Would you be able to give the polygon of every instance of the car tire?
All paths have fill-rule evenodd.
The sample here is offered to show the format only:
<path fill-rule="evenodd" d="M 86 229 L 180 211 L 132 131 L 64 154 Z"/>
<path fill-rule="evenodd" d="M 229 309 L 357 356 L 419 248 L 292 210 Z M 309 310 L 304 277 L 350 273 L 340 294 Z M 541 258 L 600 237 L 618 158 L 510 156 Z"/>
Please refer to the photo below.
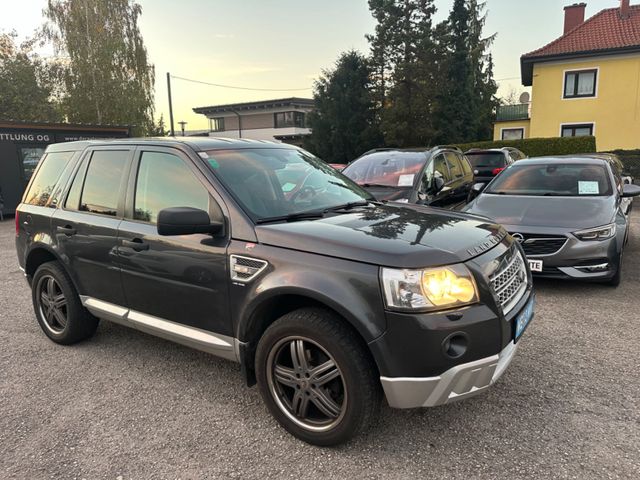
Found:
<path fill-rule="evenodd" d="M 97 328 L 99 320 L 88 312 L 82 305 L 74 285 L 66 272 L 57 261 L 43 263 L 35 272 L 32 282 L 32 300 L 37 320 L 45 334 L 56 343 L 66 345 L 73 344 L 93 336 Z"/>
<path fill-rule="evenodd" d="M 613 287 L 617 287 L 620 285 L 622 277 L 623 254 L 622 250 L 618 258 L 618 262 L 616 272 L 614 276 L 609 280 L 608 279 L 607 284 Z"/>
<path fill-rule="evenodd" d="M 364 342 L 334 313 L 318 308 L 306 308 L 291 312 L 278 319 L 266 330 L 257 347 L 255 368 L 258 386 L 263 399 L 272 415 L 285 429 L 296 437 L 312 445 L 329 446 L 344 443 L 355 435 L 366 431 L 378 417 L 381 400 L 381 389 L 376 368 L 366 349 Z"/>

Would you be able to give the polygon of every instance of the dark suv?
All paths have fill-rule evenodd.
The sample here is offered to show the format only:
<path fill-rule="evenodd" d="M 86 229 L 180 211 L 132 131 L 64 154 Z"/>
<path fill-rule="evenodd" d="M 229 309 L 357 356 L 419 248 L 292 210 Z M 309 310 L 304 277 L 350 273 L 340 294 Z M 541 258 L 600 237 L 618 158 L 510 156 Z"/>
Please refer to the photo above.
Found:
<path fill-rule="evenodd" d="M 349 164 L 342 173 L 368 191 L 378 199 L 407 203 L 414 203 L 452 209 L 459 209 L 465 204 L 474 182 L 474 177 L 469 162 L 458 148 L 434 147 L 426 149 L 379 149 L 368 152 Z"/>
<path fill-rule="evenodd" d="M 32 288 L 35 315 L 46 336 L 59 344 L 72 344 L 94 335 L 100 317 L 238 362 L 249 386 L 257 382 L 269 411 L 293 435 L 320 446 L 340 443 L 367 426 L 375 417 L 383 391 L 391 407 L 405 408 L 440 405 L 476 394 L 496 381 L 513 358 L 520 336 L 533 316 L 532 279 L 521 248 L 500 226 L 478 217 L 419 206 L 382 203 L 319 159 L 296 147 L 265 142 L 219 139 L 135 139 L 123 141 L 87 141 L 49 146 L 16 212 L 16 245 L 19 262 Z"/>
<path fill-rule="evenodd" d="M 516 161 L 526 158 L 526 155 L 519 150 L 511 147 L 505 147 L 493 149 L 474 149 L 470 150 L 465 153 L 473 169 L 474 178 L 476 183 L 488 183 L 501 172 Z"/>

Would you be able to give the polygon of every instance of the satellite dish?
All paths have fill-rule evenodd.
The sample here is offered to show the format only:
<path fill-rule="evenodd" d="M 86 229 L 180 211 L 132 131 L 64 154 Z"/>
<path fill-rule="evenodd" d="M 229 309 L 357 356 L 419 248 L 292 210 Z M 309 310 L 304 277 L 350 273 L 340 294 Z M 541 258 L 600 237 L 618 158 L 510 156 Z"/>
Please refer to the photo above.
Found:
<path fill-rule="evenodd" d="M 524 92 L 520 95 L 519 100 L 521 104 L 526 104 L 530 103 L 530 95 L 528 92 Z"/>

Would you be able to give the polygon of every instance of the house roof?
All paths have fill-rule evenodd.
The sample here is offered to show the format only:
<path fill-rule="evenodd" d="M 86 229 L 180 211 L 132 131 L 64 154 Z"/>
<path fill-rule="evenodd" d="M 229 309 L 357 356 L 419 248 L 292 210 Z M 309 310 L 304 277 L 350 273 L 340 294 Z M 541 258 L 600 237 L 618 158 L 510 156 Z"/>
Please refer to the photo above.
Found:
<path fill-rule="evenodd" d="M 619 7 L 603 10 L 550 43 L 521 57 L 522 85 L 531 86 L 533 77 L 533 64 L 538 62 L 590 56 L 612 54 L 628 52 L 640 52 L 640 5 L 631 5 L 628 18 L 622 18 Z"/>
<path fill-rule="evenodd" d="M 238 112 L 243 112 L 259 110 L 265 110 L 284 107 L 291 108 L 313 108 L 315 104 L 313 99 L 293 97 L 289 98 L 230 104 L 201 107 L 192 108 L 195 113 L 208 115 L 225 113 L 229 112 L 233 113 Z"/>

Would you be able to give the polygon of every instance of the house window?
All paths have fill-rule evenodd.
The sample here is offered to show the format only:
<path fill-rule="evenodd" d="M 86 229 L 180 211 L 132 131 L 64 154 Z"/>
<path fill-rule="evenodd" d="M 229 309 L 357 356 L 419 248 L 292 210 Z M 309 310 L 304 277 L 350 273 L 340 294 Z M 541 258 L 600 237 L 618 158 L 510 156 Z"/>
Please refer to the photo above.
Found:
<path fill-rule="evenodd" d="M 225 118 L 222 117 L 218 118 L 211 118 L 209 119 L 210 125 L 210 131 L 213 132 L 218 132 L 225 131 L 225 124 L 224 119 Z"/>
<path fill-rule="evenodd" d="M 305 114 L 302 112 L 289 111 L 291 112 L 282 112 L 274 114 L 275 128 L 294 127 L 305 128 Z"/>
<path fill-rule="evenodd" d="M 506 128 L 502 130 L 501 140 L 520 140 L 524 138 L 524 128 Z"/>
<path fill-rule="evenodd" d="M 562 137 L 570 137 L 589 136 L 593 135 L 594 124 L 580 124 L 578 125 L 563 125 L 561 133 Z"/>
<path fill-rule="evenodd" d="M 577 71 L 566 72 L 565 77 L 564 98 L 576 98 L 595 97 L 596 93 L 597 72 L 596 68 L 591 70 Z"/>

